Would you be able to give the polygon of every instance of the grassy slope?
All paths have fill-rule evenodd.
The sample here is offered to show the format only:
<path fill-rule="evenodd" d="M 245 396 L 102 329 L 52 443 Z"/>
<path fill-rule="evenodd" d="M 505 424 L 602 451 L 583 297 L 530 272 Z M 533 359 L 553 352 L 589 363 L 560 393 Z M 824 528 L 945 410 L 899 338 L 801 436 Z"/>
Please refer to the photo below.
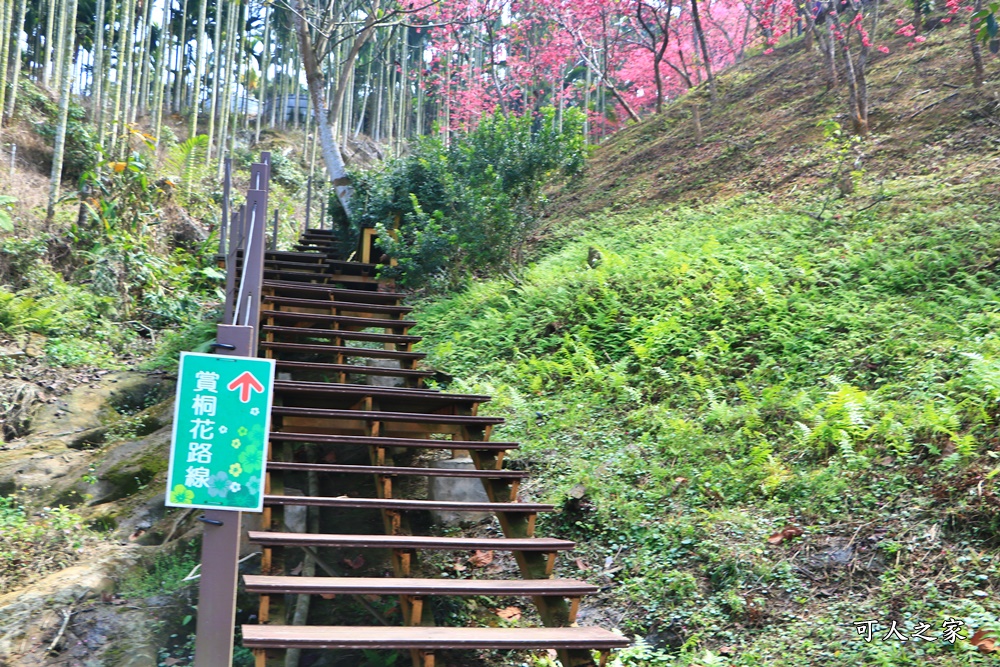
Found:
<path fill-rule="evenodd" d="M 525 443 L 517 457 L 536 474 L 526 493 L 566 505 L 542 524 L 542 533 L 579 539 L 579 561 L 562 563 L 562 576 L 582 576 L 608 587 L 584 621 L 615 624 L 665 650 L 628 652 L 619 659 L 629 665 L 974 665 L 994 662 L 965 643 L 861 641 L 852 622 L 897 620 L 905 632 L 924 621 L 939 638 L 943 621 L 954 616 L 974 629 L 1000 625 L 997 473 L 1000 469 L 1000 308 L 997 116 L 989 117 L 988 95 L 941 84 L 966 85 L 968 57 L 956 27 L 912 51 L 899 44 L 873 67 L 874 135 L 859 147 L 847 146 L 851 168 L 859 168 L 854 195 L 831 197 L 840 148 L 825 141 L 817 123 L 842 112 L 836 95 L 823 92 L 818 64 L 792 48 L 769 58 L 754 58 L 724 77 L 722 107 L 705 119 L 706 145 L 696 149 L 682 105 L 622 133 L 598 150 L 586 179 L 555 199 L 553 220 L 522 283 L 482 282 L 451 298 L 423 303 L 418 317 L 431 363 L 461 379 L 451 386 L 496 394 L 486 411 L 508 417 L 499 437 Z M 770 545 L 767 537 L 791 524 L 805 530 L 802 537 Z M 598 269 L 585 265 L 590 246 L 604 255 Z M 582 502 L 569 501 L 569 490 L 580 483 L 587 490 Z"/>

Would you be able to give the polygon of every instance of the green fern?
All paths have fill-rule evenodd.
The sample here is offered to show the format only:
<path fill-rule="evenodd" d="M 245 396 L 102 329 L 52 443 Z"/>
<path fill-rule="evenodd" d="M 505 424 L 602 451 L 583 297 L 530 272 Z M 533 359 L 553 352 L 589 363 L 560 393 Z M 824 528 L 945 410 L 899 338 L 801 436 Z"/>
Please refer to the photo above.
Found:
<path fill-rule="evenodd" d="M 166 166 L 170 175 L 174 177 L 184 198 L 190 197 L 193 186 L 199 182 L 207 174 L 205 165 L 208 147 L 208 137 L 204 135 L 197 135 L 171 148 L 166 160 Z"/>

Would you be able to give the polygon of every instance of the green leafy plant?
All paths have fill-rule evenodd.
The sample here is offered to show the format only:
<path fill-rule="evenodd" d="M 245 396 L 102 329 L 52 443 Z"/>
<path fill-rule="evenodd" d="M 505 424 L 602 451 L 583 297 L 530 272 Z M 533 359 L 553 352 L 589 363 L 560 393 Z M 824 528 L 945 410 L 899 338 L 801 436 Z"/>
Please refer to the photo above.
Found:
<path fill-rule="evenodd" d="M 5 231 L 9 232 L 14 230 L 13 221 L 10 214 L 10 206 L 18 201 L 13 197 L 4 195 L 0 195 L 0 231 Z"/>

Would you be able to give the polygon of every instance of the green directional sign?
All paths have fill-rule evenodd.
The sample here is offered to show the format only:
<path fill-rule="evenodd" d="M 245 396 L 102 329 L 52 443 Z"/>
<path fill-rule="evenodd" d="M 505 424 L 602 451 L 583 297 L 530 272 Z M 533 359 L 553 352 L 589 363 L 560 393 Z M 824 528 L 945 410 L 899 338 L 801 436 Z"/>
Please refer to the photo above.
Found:
<path fill-rule="evenodd" d="M 254 358 L 190 353 L 181 353 L 169 466 L 166 506 L 262 512 L 264 478 L 275 365 L 274 360 Z"/>

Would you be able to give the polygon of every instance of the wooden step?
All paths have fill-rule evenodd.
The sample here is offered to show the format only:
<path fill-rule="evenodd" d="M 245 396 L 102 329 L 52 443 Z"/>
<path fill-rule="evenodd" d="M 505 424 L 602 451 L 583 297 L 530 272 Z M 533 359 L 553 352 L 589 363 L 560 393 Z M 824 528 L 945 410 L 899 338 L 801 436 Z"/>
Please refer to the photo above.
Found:
<path fill-rule="evenodd" d="M 512 442 L 475 441 L 418 438 L 404 438 L 373 436 L 365 436 L 279 431 L 272 431 L 269 435 L 270 440 L 277 441 L 339 445 L 367 446 L 383 448 L 413 448 L 490 451 L 509 451 L 519 449 L 519 444 Z"/>
<path fill-rule="evenodd" d="M 264 288 L 279 290 L 288 289 L 297 292 L 321 292 L 325 295 L 328 293 L 333 295 L 337 301 L 358 302 L 376 302 L 380 303 L 389 302 L 397 302 L 403 299 L 408 295 L 400 292 L 367 290 L 361 290 L 315 285 L 302 284 L 297 282 L 274 280 L 268 280 L 263 283 Z"/>
<path fill-rule="evenodd" d="M 414 550 L 459 551 L 491 550 L 509 552 L 535 552 L 548 553 L 571 550 L 576 546 L 573 541 L 554 538 L 485 538 L 418 536 L 373 534 L 316 534 L 266 531 L 248 531 L 249 542 L 263 546 L 284 546 L 346 548 L 368 548 Z"/>
<path fill-rule="evenodd" d="M 304 352 L 318 352 L 330 355 L 340 354 L 352 357 L 381 358 L 407 360 L 418 360 L 426 357 L 426 353 L 397 351 L 378 348 L 364 348 L 317 344 L 289 343 L 261 341 L 257 345 L 262 348 L 281 351 Z"/>
<path fill-rule="evenodd" d="M 504 423 L 504 418 L 473 415 L 434 414 L 415 412 L 404 412 L 328 409 L 303 407 L 272 406 L 272 416 L 287 416 L 306 417 L 324 419 L 344 419 L 385 422 L 400 422 L 430 424 L 450 424 L 474 426 L 490 426 Z"/>
<path fill-rule="evenodd" d="M 603 650 L 626 647 L 631 642 L 624 637 L 603 629 L 594 627 L 544 628 L 467 628 L 411 626 L 396 627 L 374 626 L 308 626 L 242 625 L 243 646 L 250 648 L 356 649 L 418 649 L 431 650 L 454 649 L 588 649 Z"/>
<path fill-rule="evenodd" d="M 340 338 L 346 340 L 400 344 L 409 345 L 420 341 L 423 337 L 400 334 L 390 334 L 360 331 L 353 331 L 341 329 L 324 329 L 308 327 L 292 327 L 265 325 L 260 327 L 260 331 L 264 333 L 278 334 L 322 338 Z"/>
<path fill-rule="evenodd" d="M 279 506 L 283 505 L 407 511 L 429 511 L 520 513 L 532 514 L 553 511 L 556 507 L 550 504 L 515 502 L 504 503 L 401 499 L 389 498 L 303 496 L 289 496 L 264 494 L 264 506 Z"/>
<path fill-rule="evenodd" d="M 268 279 L 282 279 L 293 282 L 297 281 L 316 280 L 325 281 L 332 276 L 326 273 L 313 271 L 309 272 L 303 271 L 285 271 L 278 269 L 273 269 L 264 266 L 264 277 Z"/>
<path fill-rule="evenodd" d="M 334 271 L 343 270 L 366 272 L 376 272 L 378 264 L 373 263 L 365 263 L 357 261 L 349 261 L 337 259 L 329 259 L 326 264 Z"/>
<path fill-rule="evenodd" d="M 412 307 L 406 306 L 366 303 L 351 301 L 338 301 L 327 299 L 309 299 L 290 297 L 265 295 L 262 300 L 263 303 L 318 309 L 336 309 L 341 311 L 364 312 L 401 315 L 413 311 Z M 322 287 L 313 284 L 312 287 Z M 320 290 L 325 292 L 328 290 Z"/>
<path fill-rule="evenodd" d="M 276 365 L 279 370 L 310 372 L 341 373 L 365 375 L 390 376 L 396 376 L 408 378 L 425 378 L 434 376 L 434 371 L 404 369 L 386 368 L 374 366 L 347 364 L 341 364 L 277 360 Z"/>
<path fill-rule="evenodd" d="M 388 476 L 422 476 L 445 477 L 463 477 L 497 479 L 526 479 L 530 474 L 524 471 L 500 470 L 470 470 L 443 468 L 425 468 L 393 466 L 344 465 L 311 463 L 300 463 L 272 461 L 267 464 L 267 470 L 281 470 L 297 472 L 305 472 L 312 471 L 328 474 L 372 474 Z"/>
<path fill-rule="evenodd" d="M 368 328 L 405 329 L 415 326 L 418 322 L 411 320 L 405 320 L 378 318 L 358 317 L 289 311 L 284 311 L 269 309 L 261 310 L 261 318 L 271 318 L 283 320 L 292 320 L 329 323 L 341 325 L 356 326 Z M 328 308 L 338 302 L 325 302 L 323 307 Z"/>
<path fill-rule="evenodd" d="M 393 578 L 274 576 L 244 575 L 245 590 L 250 593 L 269 594 L 303 594 L 322 595 L 339 594 L 408 595 L 412 596 L 443 595 L 471 596 L 476 595 L 579 597 L 596 593 L 599 587 L 583 581 L 568 579 L 550 579 L 518 580 Z"/>
<path fill-rule="evenodd" d="M 345 396 L 357 398 L 366 397 L 391 398 L 434 401 L 445 403 L 457 403 L 480 404 L 491 400 L 490 395 L 480 395 L 449 393 L 431 389 L 422 389 L 387 387 L 354 384 L 277 380 L 275 384 L 275 390 L 287 393 L 298 393 Z"/>

